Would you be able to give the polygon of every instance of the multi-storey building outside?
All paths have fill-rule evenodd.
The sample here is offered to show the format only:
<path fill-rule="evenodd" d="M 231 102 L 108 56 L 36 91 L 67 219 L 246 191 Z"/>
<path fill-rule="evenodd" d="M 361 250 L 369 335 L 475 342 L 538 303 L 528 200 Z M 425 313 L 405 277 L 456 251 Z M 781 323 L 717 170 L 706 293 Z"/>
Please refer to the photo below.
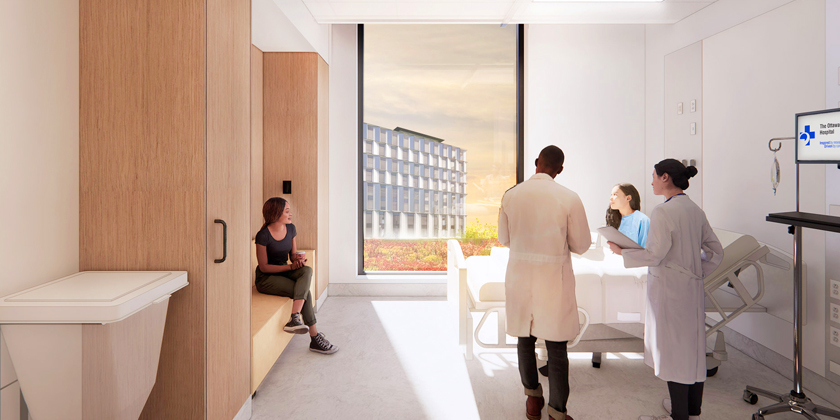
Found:
<path fill-rule="evenodd" d="M 409 239 L 426 238 L 449 238 L 464 235 L 466 227 L 466 177 L 467 171 L 466 150 L 445 143 L 443 139 L 400 128 L 392 130 L 368 124 L 363 124 L 363 185 L 365 238 Z"/>

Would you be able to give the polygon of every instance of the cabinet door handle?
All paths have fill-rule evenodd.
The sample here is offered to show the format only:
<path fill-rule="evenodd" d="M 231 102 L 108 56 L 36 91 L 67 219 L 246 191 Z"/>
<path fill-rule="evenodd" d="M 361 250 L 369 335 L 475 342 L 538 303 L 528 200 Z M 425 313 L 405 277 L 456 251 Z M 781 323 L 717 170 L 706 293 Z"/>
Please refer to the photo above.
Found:
<path fill-rule="evenodd" d="M 220 259 L 215 259 L 214 262 L 217 263 L 222 263 L 226 260 L 227 254 L 227 225 L 224 220 L 220 219 L 215 219 L 213 223 L 220 223 L 223 227 L 223 257 Z"/>

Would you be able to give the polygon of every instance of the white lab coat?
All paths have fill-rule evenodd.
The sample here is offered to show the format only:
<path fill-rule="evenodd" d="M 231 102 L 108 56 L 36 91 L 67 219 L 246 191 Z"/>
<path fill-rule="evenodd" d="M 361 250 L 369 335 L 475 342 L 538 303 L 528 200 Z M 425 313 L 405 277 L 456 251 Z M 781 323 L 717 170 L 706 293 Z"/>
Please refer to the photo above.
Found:
<path fill-rule="evenodd" d="M 547 174 L 536 174 L 528 180 L 507 191 L 501 202 L 498 230 L 500 243 L 511 248 L 505 279 L 507 334 L 518 337 L 534 336 L 546 340 L 559 342 L 572 340 L 578 335 L 580 327 L 575 292 L 575 280 L 569 251 L 581 254 L 590 248 L 591 238 L 585 211 L 578 195 L 557 183 Z"/>
<path fill-rule="evenodd" d="M 670 200 L 655 207 L 650 217 L 650 228 L 645 250 L 622 250 L 626 268 L 648 266 L 646 315 L 645 324 L 645 363 L 654 369 L 655 375 L 661 379 L 684 384 L 692 384 L 706 380 L 706 346 L 703 278 L 717 268 L 723 258 L 723 248 L 708 222 L 704 212 L 686 195 L 676 195 Z M 701 249 L 705 254 L 705 258 L 701 258 Z"/>

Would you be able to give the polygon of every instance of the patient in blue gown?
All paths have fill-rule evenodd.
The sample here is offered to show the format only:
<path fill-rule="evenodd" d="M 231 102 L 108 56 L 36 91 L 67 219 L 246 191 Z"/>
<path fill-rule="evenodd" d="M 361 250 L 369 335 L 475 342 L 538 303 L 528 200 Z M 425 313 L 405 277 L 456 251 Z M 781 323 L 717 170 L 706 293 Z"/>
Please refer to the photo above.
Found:
<path fill-rule="evenodd" d="M 640 196 L 637 190 L 632 184 L 626 183 L 622 183 L 614 186 L 611 192 L 610 200 L 610 204 L 606 214 L 606 224 L 615 228 L 641 246 L 645 248 L 650 222 L 650 218 L 640 211 Z"/>

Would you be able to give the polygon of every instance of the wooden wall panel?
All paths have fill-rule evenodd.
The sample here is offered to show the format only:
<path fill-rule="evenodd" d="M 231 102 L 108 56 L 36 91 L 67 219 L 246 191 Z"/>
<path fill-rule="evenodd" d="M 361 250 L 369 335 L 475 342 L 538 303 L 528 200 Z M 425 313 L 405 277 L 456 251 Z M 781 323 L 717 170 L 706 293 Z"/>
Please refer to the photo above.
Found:
<path fill-rule="evenodd" d="M 328 150 L 329 144 L 329 68 L 326 62 L 318 55 L 318 154 L 317 158 L 318 198 L 318 231 L 317 235 L 319 259 L 318 265 L 317 292 L 313 298 L 318 299 L 325 290 L 329 282 L 329 167 L 329 154 Z"/>
<path fill-rule="evenodd" d="M 264 125 L 263 163 L 264 199 L 277 196 L 287 198 L 292 205 L 293 221 L 298 231 L 297 242 L 298 248 L 322 250 L 317 246 L 318 230 L 317 218 L 318 202 L 317 146 L 318 136 L 318 53 L 264 53 L 264 95 L 263 99 Z M 282 180 L 292 180 L 292 194 L 288 196 L 282 194 Z"/>
<path fill-rule="evenodd" d="M 250 78 L 251 49 L 250 36 L 250 0 L 207 0 L 207 216 L 206 220 L 207 234 L 207 415 L 208 420 L 232 420 L 250 396 L 250 312 L 251 308 L 250 255 L 250 105 L 251 99 Z M 227 256 L 225 262 L 215 263 L 214 259 L 223 257 L 223 228 L 213 220 L 222 218 L 227 224 Z"/>
<path fill-rule="evenodd" d="M 251 220 L 250 233 L 252 240 L 264 222 L 262 215 L 263 197 L 263 52 L 255 46 L 251 45 L 251 182 Z"/>
<path fill-rule="evenodd" d="M 203 345 L 183 345 L 205 342 L 206 201 L 205 84 L 205 1 L 187 0 L 177 2 L 80 0 L 80 270 L 187 270 L 190 284 L 171 298 L 156 382 L 141 418 L 148 419 L 177 418 L 181 420 L 203 419 L 205 404 L 205 350 Z"/>

